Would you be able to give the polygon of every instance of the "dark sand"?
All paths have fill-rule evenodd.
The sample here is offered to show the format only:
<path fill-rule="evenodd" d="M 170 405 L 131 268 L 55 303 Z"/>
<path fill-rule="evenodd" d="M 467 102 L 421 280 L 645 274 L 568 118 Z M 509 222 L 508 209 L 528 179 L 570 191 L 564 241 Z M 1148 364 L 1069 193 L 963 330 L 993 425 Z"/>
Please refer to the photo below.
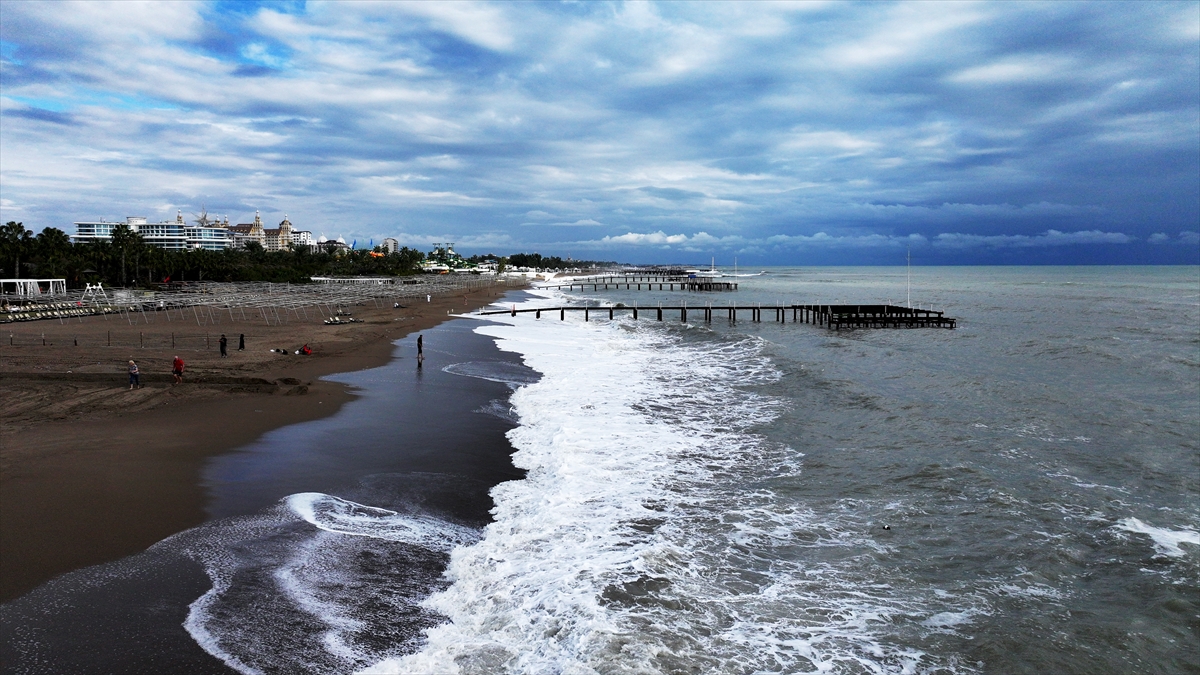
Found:
<path fill-rule="evenodd" d="M 333 376 L 358 392 L 337 414 L 275 429 L 234 450 L 205 459 L 198 479 L 204 489 L 207 521 L 132 555 L 58 576 L 14 600 L 0 604 L 0 673 L 230 673 L 235 672 L 204 649 L 183 627 L 191 603 L 211 588 L 210 574 L 190 550 L 215 547 L 238 566 L 237 586 L 224 591 L 210 629 L 253 636 L 267 652 L 244 662 L 265 672 L 342 671 L 347 665 L 331 663 L 320 646 L 323 630 L 278 587 L 274 573 L 316 529 L 274 511 L 281 498 L 297 492 L 324 492 L 376 507 L 418 512 L 474 528 L 490 521 L 491 486 L 524 476 L 512 465 L 505 433 L 514 424 L 494 407 L 503 404 L 512 390 L 501 382 L 452 374 L 445 367 L 466 362 L 485 369 L 499 362 L 507 375 L 520 368 L 517 357 L 500 351 L 491 339 L 473 333 L 479 321 L 450 321 L 422 331 L 427 356 L 423 369 L 415 368 L 415 337 L 402 340 L 382 367 Z M 374 579 L 347 596 L 345 602 L 367 607 L 388 606 L 387 614 L 366 613 L 371 641 L 406 651 L 419 648 L 424 629 L 439 622 L 438 616 L 418 608 L 419 601 L 445 585 L 446 553 L 351 536 L 336 561 L 322 558 L 356 579 Z M 268 396 L 244 399 L 255 404 Z"/>
<path fill-rule="evenodd" d="M 271 429 L 331 415 L 354 396 L 349 386 L 317 378 L 384 365 L 393 353 L 392 341 L 446 320 L 448 311 L 464 312 L 490 303 L 509 289 L 497 288 L 410 304 L 408 309 L 354 307 L 354 315 L 364 322 L 326 327 L 319 317 L 278 326 L 217 316 L 220 324 L 202 326 L 157 314 L 136 325 L 115 316 L 8 324 L 0 334 L 0 462 L 0 601 L 8 601 L 63 573 L 132 555 L 172 534 L 196 526 L 206 519 L 206 494 L 198 479 L 205 460 L 253 441 Z M 171 386 L 168 366 L 176 352 L 188 363 L 183 386 Z M 139 362 L 144 388 L 129 391 L 124 363 L 131 357 Z M 314 350 L 312 357 L 270 353 L 272 346 L 294 351 L 307 342 Z M 216 338 L 223 332 L 229 337 L 229 358 L 219 358 Z M 237 352 L 238 334 L 247 335 L 247 350 Z M 170 348 L 171 333 L 185 347 Z"/>

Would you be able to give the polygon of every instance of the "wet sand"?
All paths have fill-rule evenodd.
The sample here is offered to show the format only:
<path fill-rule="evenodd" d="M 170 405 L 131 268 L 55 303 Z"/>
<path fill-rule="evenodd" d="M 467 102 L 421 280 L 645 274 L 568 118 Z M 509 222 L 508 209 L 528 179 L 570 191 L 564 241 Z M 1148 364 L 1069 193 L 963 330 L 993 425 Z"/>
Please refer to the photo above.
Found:
<path fill-rule="evenodd" d="M 56 320 L 5 325 L 0 350 L 0 476 L 0 602 L 10 600 L 65 572 L 125 557 L 206 520 L 204 491 L 198 480 L 205 460 L 243 445 L 276 428 L 333 414 L 355 395 L 348 386 L 318 379 L 322 376 L 380 366 L 392 358 L 393 341 L 446 320 L 448 311 L 469 311 L 492 302 L 510 288 L 500 287 L 433 299 L 404 308 L 351 307 L 359 323 L 325 326 L 319 317 L 272 327 L 261 320 L 214 317 L 221 323 L 200 326 L 154 314 L 134 326 L 121 317 L 92 317 L 60 323 Z M 187 362 L 184 385 L 172 386 L 169 374 L 171 358 L 177 353 Z M 143 388 L 128 390 L 125 363 L 131 357 L 140 364 Z M 223 331 L 229 339 L 229 358 L 220 358 L 216 340 Z M 292 354 L 304 343 L 314 349 L 312 357 Z M 246 334 L 246 351 L 237 351 L 238 334 Z M 287 356 L 269 351 L 273 348 L 287 349 Z"/>

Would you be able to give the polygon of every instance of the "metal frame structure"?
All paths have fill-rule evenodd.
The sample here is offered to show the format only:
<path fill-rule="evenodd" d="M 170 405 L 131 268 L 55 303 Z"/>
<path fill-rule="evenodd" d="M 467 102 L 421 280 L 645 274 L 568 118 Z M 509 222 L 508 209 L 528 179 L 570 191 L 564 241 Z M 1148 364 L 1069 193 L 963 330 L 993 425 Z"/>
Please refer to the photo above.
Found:
<path fill-rule="evenodd" d="M 119 314 L 130 323 L 150 323 L 164 317 L 167 321 L 195 321 L 197 325 L 218 324 L 226 314 L 230 320 L 262 320 L 268 325 L 286 324 L 290 321 L 316 321 L 339 316 L 343 308 L 370 304 L 383 308 L 389 302 L 413 301 L 428 296 L 454 295 L 488 287 L 523 284 L 524 280 L 498 276 L 456 275 L 401 277 L 392 283 L 325 283 L 303 284 L 252 282 L 239 283 L 201 282 L 172 285 L 169 290 L 153 291 L 118 290 L 109 297 L 95 287 L 69 293 L 51 304 L 27 300 L 0 308 L 0 322 L 24 321 L 56 318 L 61 321 L 92 315 Z"/>
<path fill-rule="evenodd" d="M 54 296 L 67 294 L 65 278 L 39 278 L 19 279 L 0 279 L 0 294 L 9 295 L 8 289 L 11 284 L 14 288 L 12 294 L 22 298 L 46 295 Z M 41 289 L 41 284 L 48 284 L 48 290 L 44 292 Z"/>

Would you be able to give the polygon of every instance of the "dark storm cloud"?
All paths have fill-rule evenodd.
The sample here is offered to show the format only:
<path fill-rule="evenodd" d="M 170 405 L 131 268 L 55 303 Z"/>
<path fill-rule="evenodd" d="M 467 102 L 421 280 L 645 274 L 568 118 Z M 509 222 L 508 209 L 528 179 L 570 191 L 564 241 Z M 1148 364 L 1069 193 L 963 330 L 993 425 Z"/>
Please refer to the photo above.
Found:
<path fill-rule="evenodd" d="M 3 218 L 67 228 L 73 219 L 141 212 L 164 215 L 220 203 L 242 221 L 256 208 L 326 235 L 363 239 L 396 236 L 409 245 L 451 239 L 467 250 L 501 247 L 643 260 L 735 255 L 767 262 L 895 262 L 905 249 L 934 262 L 1194 262 L 1200 258 L 1200 6 L 1188 3 L 730 3 L 216 3 L 2 3 Z"/>

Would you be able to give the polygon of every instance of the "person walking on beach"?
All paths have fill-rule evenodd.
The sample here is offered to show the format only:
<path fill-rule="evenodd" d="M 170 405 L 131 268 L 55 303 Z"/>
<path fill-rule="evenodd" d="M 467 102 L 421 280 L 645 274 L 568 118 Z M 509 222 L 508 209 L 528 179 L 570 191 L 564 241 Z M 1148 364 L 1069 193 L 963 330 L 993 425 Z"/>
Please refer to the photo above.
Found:
<path fill-rule="evenodd" d="M 243 351 L 245 348 L 245 338 L 244 334 L 240 334 L 239 341 L 238 351 Z"/>
<path fill-rule="evenodd" d="M 135 361 L 131 359 L 128 362 L 129 386 L 130 390 L 137 388 L 141 388 L 140 381 L 140 372 L 138 366 Z"/>
<path fill-rule="evenodd" d="M 417 353 L 418 368 L 421 368 L 423 363 L 424 358 L 423 353 L 423 336 L 419 335 L 417 339 Z"/>
<path fill-rule="evenodd" d="M 182 384 L 182 378 L 185 366 L 184 362 L 177 354 L 174 358 L 172 366 L 172 373 L 174 380 L 173 384 Z"/>
<path fill-rule="evenodd" d="M 220 353 L 221 357 L 227 357 L 227 338 L 223 333 L 220 337 L 219 342 Z"/>

